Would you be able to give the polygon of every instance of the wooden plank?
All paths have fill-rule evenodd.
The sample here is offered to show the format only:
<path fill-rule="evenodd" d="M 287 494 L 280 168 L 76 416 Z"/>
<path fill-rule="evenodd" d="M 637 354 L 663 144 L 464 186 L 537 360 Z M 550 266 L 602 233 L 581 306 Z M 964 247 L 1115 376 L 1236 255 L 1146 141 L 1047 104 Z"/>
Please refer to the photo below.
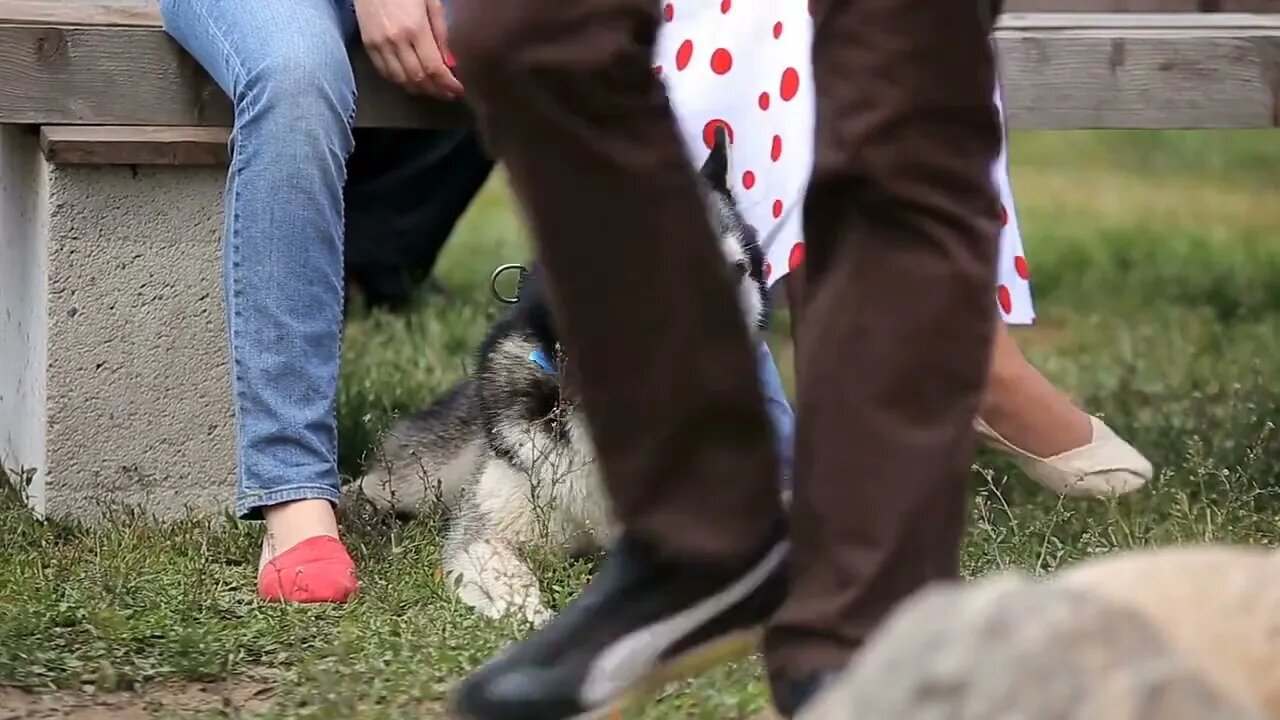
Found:
<path fill-rule="evenodd" d="M 0 85 L 0 123 L 168 126 L 229 126 L 232 112 L 226 96 L 201 67 L 163 32 L 156 0 L 0 0 Z M 412 97 L 379 76 L 361 50 L 351 53 L 360 97 L 356 125 L 376 127 L 452 127 L 469 121 L 469 114 L 462 104 Z"/>
<path fill-rule="evenodd" d="M 1005 0 L 1004 11 L 1010 13 L 1039 13 L 1043 12 L 1066 13 L 1116 13 L 1224 12 L 1243 13 L 1280 13 L 1280 0 Z M 136 3 L 142 0 L 121 0 Z"/>
<path fill-rule="evenodd" d="M 1217 0 L 1219 11 L 1228 12 L 1259 13 L 1280 13 L 1280 0 Z"/>
<path fill-rule="evenodd" d="M 1142 13 L 1165 12 L 1195 12 L 1201 9 L 1198 0 L 1005 0 L 1004 11 L 1012 13 L 1061 12 L 1084 13 L 1138 12 Z"/>
<path fill-rule="evenodd" d="M 1210 14 L 1012 14 L 1003 18 L 998 36 L 1002 75 L 1011 126 L 1034 129 L 1138 128 L 1241 128 L 1274 127 L 1280 124 L 1276 101 L 1280 94 L 1280 16 L 1218 13 Z"/>
<path fill-rule="evenodd" d="M 183 126 L 229 126 L 232 117 L 229 100 L 201 67 L 160 29 L 133 27 L 61 27 L 33 24 L 0 26 L 0 102 L 0 123 Z M 378 75 L 362 51 L 351 54 L 360 97 L 356 121 L 361 126 L 394 127 L 450 127 L 467 121 L 468 115 L 461 103 L 444 103 L 410 96 Z"/>
<path fill-rule="evenodd" d="M 1215 37 L 1228 31 L 1244 31 L 1271 38 L 1280 28 L 1280 16 L 1264 13 L 1100 13 L 1046 12 L 1042 13 L 1007 13 L 1001 16 L 997 29 L 997 36 L 1013 31 L 1055 31 L 1068 30 L 1079 33 L 1095 34 L 1099 31 L 1117 33 L 1122 36 L 1147 34 L 1157 36 L 1175 31 L 1188 33 L 1186 38 Z"/>
<path fill-rule="evenodd" d="M 228 144 L 229 130 L 225 128 L 207 127 L 59 126 L 43 126 L 40 131 L 40 144 L 46 159 L 56 164 L 81 164 L 104 165 L 132 164 L 147 165 L 225 165 L 229 158 Z"/>
<path fill-rule="evenodd" d="M 147 27 L 161 27 L 161 21 L 156 0 L 0 0 L 0 21 L 13 24 L 43 24 L 67 26 L 82 25 L 101 25 Z"/>
<path fill-rule="evenodd" d="M 1280 66 L 1280 16 L 1225 13 L 1095 14 L 1006 14 L 997 33 L 1006 101 L 1012 127 L 1034 129 L 1103 128 L 1240 128 L 1277 126 Z M 227 126 L 231 117 L 228 101 L 202 70 L 157 27 L 68 26 L 35 23 L 7 24 L 0 18 L 0 123 L 172 126 Z M 465 108 L 412 98 L 379 77 L 361 52 L 352 54 L 361 96 L 356 122 L 362 126 L 429 127 L 468 121 Z"/>

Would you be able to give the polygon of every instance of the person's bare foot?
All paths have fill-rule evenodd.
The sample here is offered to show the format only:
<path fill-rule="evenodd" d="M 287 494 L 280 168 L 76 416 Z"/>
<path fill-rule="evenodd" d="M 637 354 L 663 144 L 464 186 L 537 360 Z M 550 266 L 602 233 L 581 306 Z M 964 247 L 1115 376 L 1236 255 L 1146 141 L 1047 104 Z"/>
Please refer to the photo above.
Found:
<path fill-rule="evenodd" d="M 292 548 L 302 541 L 317 536 L 339 537 L 336 515 L 332 503 L 322 499 L 307 499 L 278 504 L 264 508 L 263 513 L 266 529 L 264 536 L 260 568 L 264 566 L 271 558 L 276 557 Z"/>
<path fill-rule="evenodd" d="M 345 602 L 355 593 L 357 586 L 354 563 L 338 537 L 338 527 L 333 505 L 326 500 L 310 499 L 283 503 L 263 510 L 266 527 L 260 563 L 258 594 L 267 601 L 308 603 L 321 602 Z"/>

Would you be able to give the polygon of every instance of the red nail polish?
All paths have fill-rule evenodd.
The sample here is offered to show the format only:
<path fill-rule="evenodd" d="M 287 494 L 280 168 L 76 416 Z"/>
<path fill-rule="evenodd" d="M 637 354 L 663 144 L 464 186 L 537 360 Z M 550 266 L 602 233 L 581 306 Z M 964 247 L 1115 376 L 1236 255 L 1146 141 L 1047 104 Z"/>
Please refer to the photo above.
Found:
<path fill-rule="evenodd" d="M 446 66 L 452 69 L 456 66 L 456 60 L 452 53 L 447 50 L 444 55 L 444 59 Z"/>

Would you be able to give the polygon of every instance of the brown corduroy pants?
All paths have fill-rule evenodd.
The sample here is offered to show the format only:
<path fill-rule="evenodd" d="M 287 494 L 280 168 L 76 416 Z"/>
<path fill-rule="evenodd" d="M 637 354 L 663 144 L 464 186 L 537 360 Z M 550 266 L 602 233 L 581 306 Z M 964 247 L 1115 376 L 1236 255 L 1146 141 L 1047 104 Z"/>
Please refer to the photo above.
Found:
<path fill-rule="evenodd" d="M 804 301 L 797 330 L 798 419 L 789 597 L 769 626 L 766 649 L 772 672 L 790 675 L 841 666 L 897 601 L 929 581 L 955 576 L 966 511 L 966 478 L 975 415 L 989 360 L 999 212 L 990 169 L 999 147 L 989 9 L 969 0 L 815 0 L 816 163 L 805 207 Z M 773 449 L 751 349 L 662 86 L 649 67 L 659 21 L 657 0 L 468 0 L 457 5 L 452 39 L 463 81 L 486 139 L 505 166 L 537 239 L 566 351 L 572 357 L 606 481 L 618 515 L 629 531 L 674 556 L 698 561 L 745 560 L 780 516 Z"/>

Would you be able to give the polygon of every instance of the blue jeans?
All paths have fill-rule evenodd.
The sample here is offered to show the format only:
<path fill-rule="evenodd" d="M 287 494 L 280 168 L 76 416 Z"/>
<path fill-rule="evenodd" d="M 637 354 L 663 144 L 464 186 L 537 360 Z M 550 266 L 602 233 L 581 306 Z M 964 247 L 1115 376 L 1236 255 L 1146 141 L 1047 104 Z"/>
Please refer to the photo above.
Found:
<path fill-rule="evenodd" d="M 779 372 L 768 345 L 761 340 L 757 350 L 757 361 L 762 388 L 765 398 L 767 415 L 773 427 L 780 466 L 780 478 L 784 489 L 790 489 L 793 469 L 795 422 L 793 410 L 788 401 Z"/>
<path fill-rule="evenodd" d="M 338 500 L 336 406 L 343 299 L 343 194 L 357 95 L 346 44 L 357 35 L 352 0 L 160 0 L 165 28 L 204 68 L 233 101 L 235 113 L 224 222 L 224 281 L 228 316 L 237 448 L 237 515 L 257 519 L 263 507 L 300 499 Z M 792 416 L 767 347 L 761 347 L 761 373 L 785 458 L 790 456 Z"/>
<path fill-rule="evenodd" d="M 356 103 L 355 85 L 346 45 L 357 29 L 350 0 L 161 0 L 165 28 L 195 58 L 234 101 L 233 154 L 227 180 L 223 254 L 237 443 L 237 514 L 253 519 L 263 507 L 301 498 L 338 499 L 336 407 L 343 294 L 342 199 Z"/>

